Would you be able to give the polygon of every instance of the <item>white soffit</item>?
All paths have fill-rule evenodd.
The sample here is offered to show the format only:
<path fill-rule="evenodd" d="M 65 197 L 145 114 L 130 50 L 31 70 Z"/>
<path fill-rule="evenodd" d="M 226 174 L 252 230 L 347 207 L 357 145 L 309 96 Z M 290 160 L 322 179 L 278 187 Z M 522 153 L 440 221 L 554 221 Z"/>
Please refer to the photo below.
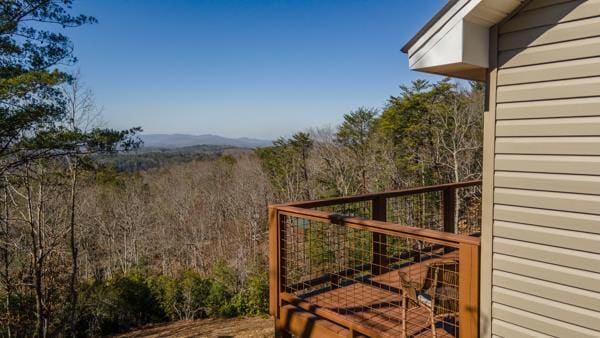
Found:
<path fill-rule="evenodd" d="M 483 80 L 485 76 L 485 71 L 488 67 L 489 41 L 489 28 L 505 18 L 526 0 L 450 0 L 446 6 L 429 22 L 403 47 L 402 51 L 408 54 L 410 69 L 476 80 Z"/>

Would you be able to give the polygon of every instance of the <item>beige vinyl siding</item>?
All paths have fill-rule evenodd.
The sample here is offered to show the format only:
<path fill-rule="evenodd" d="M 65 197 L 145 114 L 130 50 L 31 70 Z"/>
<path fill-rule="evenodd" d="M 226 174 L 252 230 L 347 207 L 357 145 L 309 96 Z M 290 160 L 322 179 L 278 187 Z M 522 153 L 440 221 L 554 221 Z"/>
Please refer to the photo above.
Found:
<path fill-rule="evenodd" d="M 596 254 L 600 254 L 600 235 L 587 233 L 578 231 L 566 230 L 527 224 L 502 221 L 496 221 L 494 224 L 494 235 L 501 239 L 509 239 L 517 241 L 521 241 L 522 239 L 536 237 L 536 242 L 544 245 L 586 252 L 590 252 Z M 577 256 L 578 252 L 573 254 Z M 597 304 L 600 306 L 600 302 Z"/>
<path fill-rule="evenodd" d="M 576 175 L 552 174 L 524 172 L 496 171 L 495 177 L 496 187 L 535 190 L 544 190 L 550 187 L 554 190 L 572 193 L 595 194 L 600 191 L 600 176 Z"/>
<path fill-rule="evenodd" d="M 551 263 L 540 262 L 533 260 L 496 253 L 494 255 L 494 272 L 501 271 L 507 272 L 558 284 L 557 287 L 564 285 L 595 292 L 600 292 L 600 283 L 598 283 L 600 274 L 588 271 L 566 267 Z"/>
<path fill-rule="evenodd" d="M 521 327 L 496 319 L 492 322 L 495 328 L 498 335 L 494 335 L 493 337 L 501 337 L 524 338 L 539 337 L 543 338 L 552 336 L 545 335 L 538 332 L 534 331 Z"/>
<path fill-rule="evenodd" d="M 494 195 L 495 204 L 499 204 L 517 206 L 522 206 L 540 209 L 544 209 L 591 214 L 600 214 L 600 196 L 596 195 L 578 194 L 543 191 L 538 191 L 523 189 L 509 189 L 496 187 Z M 552 186 L 549 186 L 545 189 L 552 189 Z"/>
<path fill-rule="evenodd" d="M 497 154 L 495 160 L 496 170 L 528 172 L 572 174 L 589 175 L 600 175 L 600 157 L 596 156 L 569 156 L 559 155 L 503 154 Z"/>
<path fill-rule="evenodd" d="M 600 216 L 583 213 L 558 211 L 545 209 L 541 209 L 519 206 L 513 206 L 498 204 L 494 208 L 494 216 L 497 221 L 502 221 L 525 224 L 543 227 L 548 227 L 557 229 L 577 231 L 583 233 L 583 235 L 600 234 Z M 536 229 L 541 232 L 542 228 Z"/>
<path fill-rule="evenodd" d="M 497 137 L 496 142 L 496 153 L 509 154 L 569 155 L 600 155 L 600 137 L 509 137 Z"/>
<path fill-rule="evenodd" d="M 577 59 L 591 57 L 597 57 L 600 53 L 599 37 L 570 41 L 521 49 L 510 50 L 499 53 L 498 57 L 500 69 L 553 62 Z"/>
<path fill-rule="evenodd" d="M 547 119 L 526 119 L 503 121 L 497 121 L 496 136 L 545 136 L 549 135 L 558 136 L 597 136 L 600 129 L 600 117 L 594 116 L 592 117 L 578 117 L 566 119 L 549 118 Z"/>
<path fill-rule="evenodd" d="M 497 104 L 497 120 L 514 119 L 528 119 L 543 118 L 566 117 L 598 116 L 598 107 L 600 104 L 600 97 L 576 98 L 546 100 L 542 101 L 506 103 Z"/>
<path fill-rule="evenodd" d="M 538 279 L 500 271 L 496 271 L 493 275 L 496 287 L 497 285 L 506 289 L 511 289 L 520 292 L 544 298 L 551 298 L 562 303 L 584 307 L 589 310 L 600 311 L 600 296 L 594 292 L 573 287 L 553 283 Z"/>
<path fill-rule="evenodd" d="M 587 97 L 595 95 L 600 89 L 600 77 L 588 77 L 590 78 L 577 79 L 561 80 L 523 84 L 510 86 L 503 86 L 498 88 L 498 103 L 521 101 L 531 101 L 555 99 L 583 97 Z M 503 78 L 499 75 L 499 79 Z"/>
<path fill-rule="evenodd" d="M 548 81 L 564 79 L 565 75 L 571 78 L 582 78 L 600 75 L 600 58 L 585 59 L 565 61 L 549 64 L 526 66 L 515 68 L 509 68 L 501 70 L 498 85 L 505 85 Z"/>
<path fill-rule="evenodd" d="M 600 330 L 600 317 L 596 311 L 592 311 L 579 307 L 553 301 L 546 298 L 532 296 L 528 294 L 514 291 L 500 287 L 494 287 L 493 292 L 493 300 L 501 304 L 511 304 L 518 308 L 528 312 L 543 316 L 593 330 Z"/>
<path fill-rule="evenodd" d="M 495 234 L 494 245 L 494 251 L 499 253 L 550 264 L 554 264 L 570 268 L 577 269 L 600 273 L 600 255 L 577 250 L 567 249 L 554 246 L 537 244 L 532 241 L 538 241 L 533 238 L 522 238 L 518 240 L 506 239 Z"/>
<path fill-rule="evenodd" d="M 600 337 L 600 0 L 579 1 L 551 0 L 533 0 L 508 21 L 498 26 L 497 44 L 492 46 L 498 61 L 494 95 L 490 95 L 490 103 L 495 109 L 493 176 L 491 335 L 501 337 L 555 336 L 562 337 Z"/>
<path fill-rule="evenodd" d="M 559 4 L 573 2 L 573 0 L 532 0 L 520 11 L 521 13 L 520 14 L 529 12 L 530 11 L 534 10 L 538 10 L 545 7 L 551 7 Z M 585 0 L 581 0 L 577 3 L 581 3 L 585 2 Z M 504 23 L 508 25 L 510 23 Z"/>
<path fill-rule="evenodd" d="M 600 0 L 590 0 L 586 1 L 563 1 L 557 6 L 551 6 L 532 11 L 528 11 L 525 9 L 516 15 L 508 22 L 501 26 L 500 33 L 507 33 L 530 28 L 553 25 L 560 23 L 598 16 L 600 15 Z M 548 4 L 549 0 L 544 0 L 543 3 Z"/>
<path fill-rule="evenodd" d="M 596 36 L 600 34 L 600 18 L 593 17 L 586 20 L 579 20 L 560 24 L 555 26 L 551 29 L 547 26 L 538 27 L 520 31 L 502 34 L 499 39 L 499 51 L 516 49 L 529 48 L 536 46 L 578 39 Z"/>
<path fill-rule="evenodd" d="M 494 320 L 498 319 L 514 325 L 524 327 L 532 331 L 545 332 L 551 332 L 550 336 L 559 337 L 572 337 L 585 338 L 583 337 L 598 338 L 597 331 L 596 331 L 567 323 L 556 319 L 538 315 L 530 312 L 524 311 L 497 303 L 495 303 L 492 308 Z M 505 336 L 498 334 L 499 337 L 511 338 L 510 335 Z"/>

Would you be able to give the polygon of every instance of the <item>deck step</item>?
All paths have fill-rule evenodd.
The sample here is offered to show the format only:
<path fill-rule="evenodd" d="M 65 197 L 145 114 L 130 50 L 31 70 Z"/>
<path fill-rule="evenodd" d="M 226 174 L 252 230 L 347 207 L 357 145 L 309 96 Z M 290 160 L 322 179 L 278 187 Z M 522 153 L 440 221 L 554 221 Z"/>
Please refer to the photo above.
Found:
<path fill-rule="evenodd" d="M 280 317 L 278 325 L 281 328 L 291 333 L 296 337 L 301 338 L 325 338 L 336 337 L 345 338 L 350 337 L 350 331 L 347 329 L 292 305 L 286 305 L 281 308 Z"/>

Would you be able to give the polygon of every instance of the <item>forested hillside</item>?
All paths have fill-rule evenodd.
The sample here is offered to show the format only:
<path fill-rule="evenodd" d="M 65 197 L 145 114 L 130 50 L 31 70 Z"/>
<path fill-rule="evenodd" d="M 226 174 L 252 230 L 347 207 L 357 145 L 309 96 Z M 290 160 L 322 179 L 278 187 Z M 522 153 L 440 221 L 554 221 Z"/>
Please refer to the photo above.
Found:
<path fill-rule="evenodd" d="M 178 148 L 145 148 L 134 151 L 105 154 L 99 154 L 93 159 L 97 165 L 115 169 L 117 171 L 121 171 L 134 172 L 167 166 L 176 164 L 187 163 L 195 161 L 214 160 L 223 154 L 230 155 L 234 155 L 251 152 L 251 148 L 238 148 L 233 146 L 211 145 L 197 145 Z"/>
<path fill-rule="evenodd" d="M 76 75 L 64 72 L 56 65 L 74 62 L 70 40 L 62 34 L 30 27 L 29 22 L 57 23 L 67 28 L 96 22 L 90 17 L 69 14 L 69 1 L 18 1 L 1 3 L 0 38 L 0 337 L 98 336 L 127 330 L 147 323 L 212 316 L 230 316 L 265 313 L 268 302 L 267 267 L 267 204 L 277 202 L 338 196 L 479 178 L 481 170 L 483 90 L 479 85 L 418 81 L 403 87 L 380 108 L 361 108 L 346 113 L 340 126 L 307 130 L 276 141 L 272 147 L 243 152 L 211 147 L 210 155 L 195 157 L 194 152 L 176 154 L 184 159 L 154 161 L 152 153 L 128 153 L 139 146 L 136 127 L 124 131 L 99 128 L 93 96 Z M 113 160 L 120 156 L 153 165 L 131 165 Z"/>

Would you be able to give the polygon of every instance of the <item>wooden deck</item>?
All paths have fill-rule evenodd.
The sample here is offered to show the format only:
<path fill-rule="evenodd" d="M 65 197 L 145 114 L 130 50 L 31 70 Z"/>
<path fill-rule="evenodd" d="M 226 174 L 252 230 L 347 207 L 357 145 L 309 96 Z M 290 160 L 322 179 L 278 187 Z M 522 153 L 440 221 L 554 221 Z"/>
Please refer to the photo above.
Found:
<path fill-rule="evenodd" d="M 304 300 L 321 308 L 332 311 L 365 328 L 378 332 L 383 337 L 402 337 L 402 324 L 401 320 L 402 312 L 400 292 L 401 288 L 398 271 L 403 271 L 409 274 L 412 280 L 419 283 L 423 283 L 429 264 L 442 259 L 458 259 L 458 252 L 454 251 L 441 257 L 414 264 L 380 275 L 376 276 L 364 281 L 320 293 Z M 408 311 L 407 325 L 408 337 L 431 337 L 431 330 L 428 311 L 423 308 L 413 308 Z M 437 327 L 437 337 L 454 337 L 454 326 L 447 329 Z"/>
<path fill-rule="evenodd" d="M 440 301 L 450 305 L 454 312 L 448 317 L 443 317 L 440 303 L 435 308 L 438 315 L 434 331 L 437 337 L 475 337 L 479 331 L 479 238 L 458 232 L 460 222 L 475 224 L 470 218 L 471 208 L 456 209 L 457 190 L 478 187 L 480 182 L 474 181 L 315 201 L 282 204 L 269 206 L 269 270 L 270 296 L 269 310 L 275 320 L 277 337 L 370 337 L 432 337 L 429 309 L 424 306 L 412 307 L 407 311 L 406 334 L 403 330 L 402 290 L 398 271 L 406 272 L 414 284 L 423 284 L 428 272 L 430 264 L 442 259 L 455 259 L 459 274 L 456 280 L 435 286 L 439 288 Z M 442 221 L 444 232 L 425 227 L 402 225 L 401 208 L 416 208 L 436 222 Z M 418 194 L 434 204 L 433 210 L 421 210 L 421 205 L 403 205 L 397 200 Z M 344 258 L 345 252 L 365 252 L 364 242 L 373 247 L 369 258 L 358 256 L 358 263 Z M 340 257 L 335 256 L 335 264 L 316 263 L 321 259 L 326 262 L 332 252 L 340 252 Z M 402 266 L 394 265 L 412 260 L 416 257 L 418 262 Z M 399 257 L 391 252 L 412 248 Z M 314 238 L 321 251 L 314 251 L 311 242 Z M 399 249 L 387 247 L 402 243 Z M 351 210 L 348 214 L 336 210 Z M 426 254 L 436 258 L 426 259 Z"/>

